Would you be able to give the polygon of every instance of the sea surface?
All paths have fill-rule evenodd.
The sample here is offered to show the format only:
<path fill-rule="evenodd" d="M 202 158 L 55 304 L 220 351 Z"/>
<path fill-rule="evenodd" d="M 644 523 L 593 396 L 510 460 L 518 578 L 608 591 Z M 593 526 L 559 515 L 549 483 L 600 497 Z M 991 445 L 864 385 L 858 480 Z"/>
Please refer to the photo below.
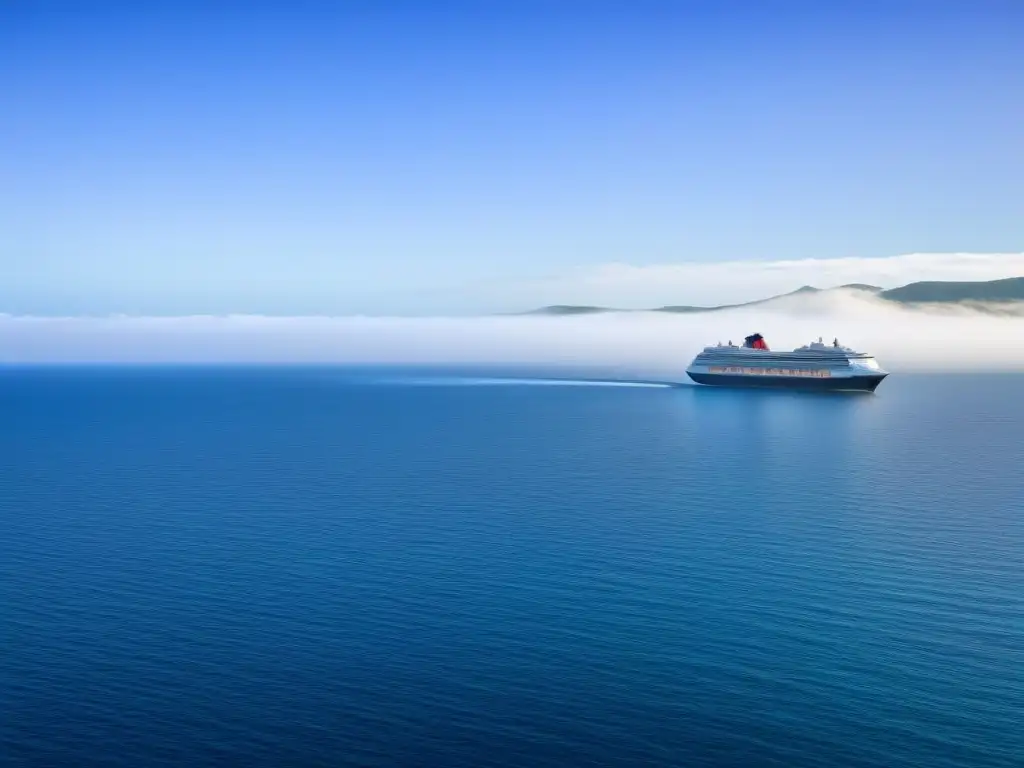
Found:
<path fill-rule="evenodd" d="M 0 369 L 0 763 L 4 766 L 652 766 L 992 767 L 1024 764 L 1024 375 L 892 375 L 874 395 L 767 392 L 534 378 L 517 372 L 332 368 L 56 368 Z"/>

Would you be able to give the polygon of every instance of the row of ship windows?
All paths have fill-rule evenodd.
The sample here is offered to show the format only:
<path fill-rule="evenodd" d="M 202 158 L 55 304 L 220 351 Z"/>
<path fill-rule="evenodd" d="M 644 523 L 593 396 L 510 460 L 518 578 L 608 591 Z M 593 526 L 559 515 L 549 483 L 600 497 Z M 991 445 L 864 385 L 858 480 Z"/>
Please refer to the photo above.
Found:
<path fill-rule="evenodd" d="M 745 367 L 735 366 L 710 366 L 709 373 L 730 374 L 783 376 L 793 376 L 817 378 L 831 378 L 831 371 L 824 369 L 801 369 L 779 368 Z"/>
<path fill-rule="evenodd" d="M 802 355 L 791 352 L 775 354 L 768 353 L 757 355 L 760 360 L 784 360 L 788 362 L 870 362 L 874 360 L 870 357 L 853 357 L 843 354 L 814 354 Z M 753 355 L 719 354 L 712 352 L 701 352 L 699 356 L 709 359 L 732 360 L 745 358 L 750 360 Z"/>
<path fill-rule="evenodd" d="M 779 367 L 820 367 L 824 365 L 834 366 L 848 363 L 853 365 L 855 361 L 843 358 L 829 359 L 803 359 L 770 359 L 755 361 L 760 365 L 775 365 Z M 733 358 L 727 358 L 712 356 L 704 356 L 697 359 L 707 364 L 734 365 L 751 362 L 746 360 L 737 360 Z"/>
<path fill-rule="evenodd" d="M 771 368 L 787 370 L 798 370 L 809 371 L 827 369 L 833 370 L 840 369 L 845 369 L 849 366 L 836 363 L 825 363 L 821 361 L 809 362 L 796 361 L 774 362 L 766 361 L 760 365 L 748 367 L 755 368 Z M 746 368 L 736 361 L 728 360 L 700 360 L 696 362 L 711 366 L 715 366 L 735 368 Z"/>

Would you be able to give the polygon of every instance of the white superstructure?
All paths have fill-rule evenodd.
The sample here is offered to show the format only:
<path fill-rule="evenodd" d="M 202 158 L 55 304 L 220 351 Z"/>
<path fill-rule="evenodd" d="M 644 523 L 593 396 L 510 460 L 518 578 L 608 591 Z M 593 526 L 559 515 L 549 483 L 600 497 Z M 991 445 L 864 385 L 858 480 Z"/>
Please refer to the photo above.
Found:
<path fill-rule="evenodd" d="M 712 384 L 723 383 L 749 385 L 784 386 L 805 384 L 819 388 L 845 388 L 843 384 L 852 384 L 852 388 L 873 390 L 887 374 L 872 355 L 856 351 L 839 343 L 838 338 L 831 344 L 824 343 L 820 337 L 817 341 L 790 351 L 774 351 L 769 349 L 759 333 L 746 338 L 743 347 L 730 343 L 706 347 L 695 357 L 687 370 L 688 375 L 698 383 Z"/>

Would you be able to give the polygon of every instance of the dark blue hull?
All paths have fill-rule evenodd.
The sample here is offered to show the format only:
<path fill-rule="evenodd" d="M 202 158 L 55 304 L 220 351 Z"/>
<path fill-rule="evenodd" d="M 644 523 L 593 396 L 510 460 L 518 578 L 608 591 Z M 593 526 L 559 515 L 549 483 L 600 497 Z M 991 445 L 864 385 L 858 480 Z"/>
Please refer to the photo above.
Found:
<path fill-rule="evenodd" d="M 888 374 L 874 374 L 839 378 L 806 378 L 791 376 L 739 375 L 699 373 L 688 372 L 688 376 L 694 381 L 700 384 L 735 387 L 786 389 L 814 391 L 852 391 L 873 392 Z"/>

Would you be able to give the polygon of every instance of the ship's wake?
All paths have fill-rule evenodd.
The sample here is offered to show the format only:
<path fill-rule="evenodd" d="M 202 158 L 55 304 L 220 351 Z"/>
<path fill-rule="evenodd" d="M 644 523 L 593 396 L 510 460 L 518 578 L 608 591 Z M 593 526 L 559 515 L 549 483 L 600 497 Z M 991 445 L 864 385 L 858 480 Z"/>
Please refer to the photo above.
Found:
<path fill-rule="evenodd" d="M 437 376 L 393 375 L 395 376 L 374 377 L 370 380 L 375 384 L 398 386 L 455 387 L 502 387 L 507 386 L 578 387 L 656 388 L 670 388 L 675 385 L 670 382 L 573 378 L 518 377 L 514 376 L 495 377 L 485 376 Z"/>

